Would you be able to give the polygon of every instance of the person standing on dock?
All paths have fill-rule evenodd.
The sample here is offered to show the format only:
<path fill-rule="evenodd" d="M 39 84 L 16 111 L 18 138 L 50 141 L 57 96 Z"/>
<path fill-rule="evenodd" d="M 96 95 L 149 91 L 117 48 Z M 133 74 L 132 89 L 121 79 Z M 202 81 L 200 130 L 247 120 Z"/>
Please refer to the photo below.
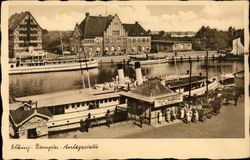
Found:
<path fill-rule="evenodd" d="M 157 115 L 158 122 L 160 125 L 162 120 L 162 116 L 161 112 L 157 112 L 159 113 Z"/>
<path fill-rule="evenodd" d="M 237 106 L 237 104 L 239 97 L 241 97 L 239 89 L 235 88 L 234 91 L 233 95 L 234 101 L 234 103 L 235 101 L 234 106 Z"/>
<path fill-rule="evenodd" d="M 106 117 L 106 123 L 109 128 L 110 128 L 111 120 L 110 110 L 107 110 Z"/>
<path fill-rule="evenodd" d="M 142 129 L 143 125 L 143 122 L 144 118 L 143 114 L 144 113 L 140 114 L 139 118 L 140 120 L 140 126 Z"/>
<path fill-rule="evenodd" d="M 166 116 L 167 121 L 169 124 L 171 120 L 171 116 L 170 111 L 171 110 L 167 109 Z"/>
<path fill-rule="evenodd" d="M 180 118 L 182 121 L 184 118 L 185 112 L 184 108 L 181 108 L 181 109 L 180 113 L 181 111 Z"/>
<path fill-rule="evenodd" d="M 199 115 L 197 109 L 195 109 L 194 114 L 194 121 L 195 123 L 199 121 Z"/>
<path fill-rule="evenodd" d="M 80 131 L 83 132 L 84 130 L 84 122 L 81 118 L 80 123 Z"/>
<path fill-rule="evenodd" d="M 91 116 L 89 112 L 88 116 L 85 121 L 85 129 L 87 133 L 90 126 L 91 120 Z"/>

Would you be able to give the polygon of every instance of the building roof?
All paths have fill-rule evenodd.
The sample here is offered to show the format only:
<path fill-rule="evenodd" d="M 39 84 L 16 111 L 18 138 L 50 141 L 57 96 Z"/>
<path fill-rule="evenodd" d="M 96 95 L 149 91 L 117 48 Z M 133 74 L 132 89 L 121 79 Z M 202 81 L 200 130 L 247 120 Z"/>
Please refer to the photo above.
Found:
<path fill-rule="evenodd" d="M 125 29 L 128 33 L 128 36 L 149 36 L 149 35 L 141 25 L 137 22 L 134 24 L 123 24 L 123 25 Z"/>
<path fill-rule="evenodd" d="M 29 110 L 24 110 L 24 107 L 23 106 L 16 109 L 17 110 L 12 110 L 10 111 L 10 115 L 12 118 L 15 124 L 17 124 L 17 125 L 24 121 L 28 118 L 34 114 L 35 114 L 35 112 L 41 115 L 43 115 L 47 117 L 52 117 L 51 113 L 49 111 L 46 107 L 40 108 L 32 108 Z"/>
<path fill-rule="evenodd" d="M 28 14 L 31 15 L 32 18 L 36 21 L 35 19 L 29 11 L 24 11 L 26 12 L 16 13 L 14 14 L 9 18 L 8 23 L 8 29 L 11 30 L 15 30 L 18 26 Z M 40 25 L 36 22 L 41 29 L 42 29 Z"/>
<path fill-rule="evenodd" d="M 149 80 L 148 80 L 137 87 L 131 92 L 137 94 L 148 97 L 157 97 L 159 96 L 168 94 L 173 93 L 173 91 L 169 89 L 170 88 L 164 86 L 160 81 L 161 80 L 153 79 Z"/>
<path fill-rule="evenodd" d="M 27 10 L 26 12 L 16 13 L 14 14 L 9 18 L 8 25 L 9 30 L 14 30 L 22 21 L 26 16 L 26 15 L 30 14 Z"/>
<path fill-rule="evenodd" d="M 103 36 L 104 31 L 107 30 L 108 26 L 110 25 L 112 21 L 115 16 L 110 16 L 112 15 L 106 16 L 94 16 L 86 15 L 86 17 L 78 26 L 78 28 L 82 37 L 98 37 Z M 137 21 L 135 24 L 122 24 L 128 34 L 128 36 L 149 36 L 149 35 L 144 29 Z"/>
<path fill-rule="evenodd" d="M 87 16 L 79 25 L 79 27 L 78 27 L 81 34 L 81 36 L 86 37 L 94 37 L 103 36 L 103 33 L 107 28 L 112 21 L 114 17 L 115 16 Z"/>

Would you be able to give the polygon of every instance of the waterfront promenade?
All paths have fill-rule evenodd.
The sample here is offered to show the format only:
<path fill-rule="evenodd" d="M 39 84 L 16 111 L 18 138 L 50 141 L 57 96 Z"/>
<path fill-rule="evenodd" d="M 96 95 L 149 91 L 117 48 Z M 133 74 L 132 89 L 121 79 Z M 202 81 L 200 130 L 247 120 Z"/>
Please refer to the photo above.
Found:
<path fill-rule="evenodd" d="M 133 124 L 133 121 L 128 121 L 114 124 L 113 123 L 109 129 L 107 126 L 103 126 L 92 128 L 90 128 L 89 132 L 80 132 L 79 130 L 52 135 L 50 137 L 51 139 L 58 138 L 64 138 L 68 139 L 77 138 L 81 139 L 82 138 L 244 138 L 244 100 L 243 95 L 239 100 L 237 107 L 232 104 L 224 105 L 221 110 L 221 114 L 214 116 L 210 119 L 206 119 L 206 121 L 202 122 L 186 124 L 182 122 L 176 120 L 174 124 L 169 124 L 165 122 L 163 124 L 155 126 L 143 125 L 143 128 L 137 127 L 139 126 Z"/>

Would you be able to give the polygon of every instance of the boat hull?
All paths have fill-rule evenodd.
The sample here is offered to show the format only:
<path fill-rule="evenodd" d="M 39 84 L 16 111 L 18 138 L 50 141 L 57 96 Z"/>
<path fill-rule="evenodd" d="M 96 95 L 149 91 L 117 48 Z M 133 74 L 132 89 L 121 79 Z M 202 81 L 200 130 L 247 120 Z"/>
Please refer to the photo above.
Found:
<path fill-rule="evenodd" d="M 205 95 L 206 91 L 206 86 L 202 87 L 196 89 L 192 89 L 191 92 L 191 96 L 200 96 Z M 213 83 L 208 84 L 208 91 L 214 90 L 218 88 L 219 88 L 220 84 L 217 78 L 212 82 Z M 189 91 L 187 91 L 182 94 L 185 96 L 189 96 Z"/>
<path fill-rule="evenodd" d="M 134 65 L 135 63 L 136 62 L 140 62 L 141 65 L 146 65 L 155 64 L 159 64 L 166 63 L 169 61 L 166 59 L 160 59 L 158 60 L 151 60 L 139 61 L 130 61 L 129 63 L 130 65 Z"/>
<path fill-rule="evenodd" d="M 87 66 L 86 68 L 86 63 L 81 63 L 81 66 L 80 63 L 61 64 L 52 65 L 34 66 L 28 66 L 12 68 L 9 68 L 9 74 L 25 74 L 34 73 L 51 72 L 56 72 L 65 71 L 76 70 L 85 69 L 96 68 L 98 67 L 98 63 L 97 61 L 87 62 Z"/>

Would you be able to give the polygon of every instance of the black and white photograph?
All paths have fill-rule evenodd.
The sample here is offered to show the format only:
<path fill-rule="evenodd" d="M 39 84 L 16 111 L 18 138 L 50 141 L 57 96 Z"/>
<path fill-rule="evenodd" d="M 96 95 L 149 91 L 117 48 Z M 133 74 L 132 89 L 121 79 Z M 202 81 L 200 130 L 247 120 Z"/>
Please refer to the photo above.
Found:
<path fill-rule="evenodd" d="M 8 138 L 13 142 L 25 139 L 66 140 L 105 139 L 132 140 L 163 139 L 167 140 L 176 139 L 244 139 L 249 136 L 247 122 L 250 116 L 248 112 L 249 86 L 249 70 L 247 66 L 249 38 L 247 12 L 248 14 L 248 3 L 224 3 L 220 2 L 208 3 L 184 3 L 173 4 L 163 3 L 108 2 L 69 4 L 58 1 L 59 6 L 47 3 L 34 5 L 28 3 L 8 5 L 5 13 L 7 28 L 2 32 L 9 41 L 5 43 L 7 50 L 1 56 L 6 55 L 1 60 L 7 76 L 5 85 L 7 102 L 4 111 L 7 115 L 7 120 L 2 122 L 7 126 Z"/>

